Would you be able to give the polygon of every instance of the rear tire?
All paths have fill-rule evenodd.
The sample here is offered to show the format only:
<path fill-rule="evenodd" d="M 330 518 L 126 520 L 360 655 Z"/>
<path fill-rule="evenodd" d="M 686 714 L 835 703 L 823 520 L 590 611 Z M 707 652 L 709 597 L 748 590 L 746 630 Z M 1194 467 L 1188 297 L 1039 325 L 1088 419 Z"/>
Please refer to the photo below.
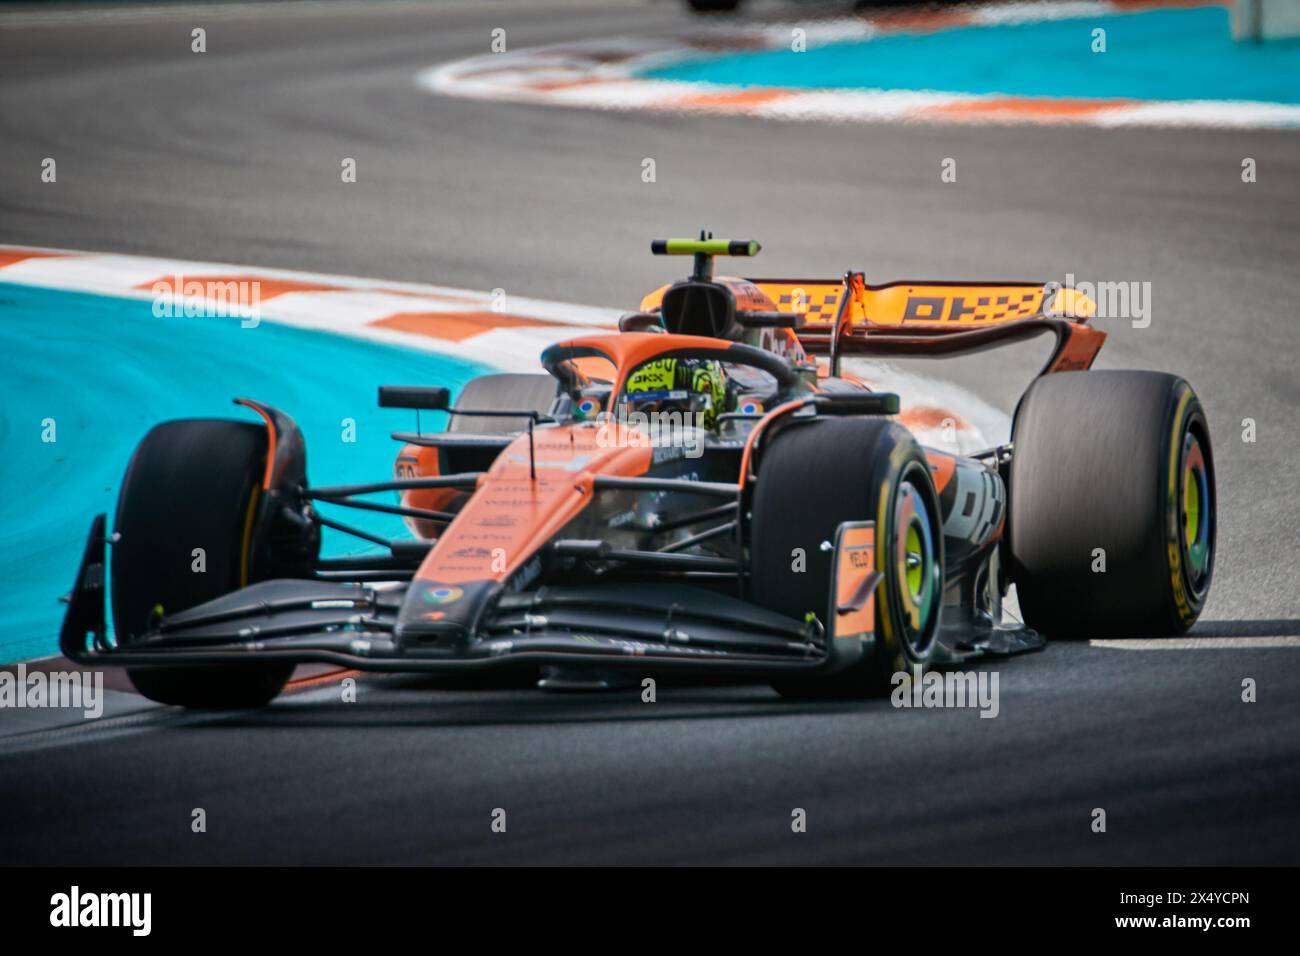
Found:
<path fill-rule="evenodd" d="M 503 373 L 480 376 L 468 382 L 457 398 L 454 408 L 490 410 L 534 410 L 543 414 L 548 413 L 556 396 L 557 381 L 549 375 Z M 497 434 L 521 431 L 527 428 L 529 419 L 451 415 L 448 431 L 467 434 Z"/>
<path fill-rule="evenodd" d="M 772 684 L 782 695 L 799 699 L 878 696 L 889 692 L 895 672 L 926 666 L 934 654 L 942 601 L 943 573 L 942 532 L 939 506 L 925 455 L 907 430 L 889 420 L 874 418 L 826 418 L 784 425 L 763 452 L 752 507 L 751 557 L 752 595 L 765 607 L 798 620 L 813 612 L 825 623 L 830 612 L 833 583 L 832 552 L 822 549 L 822 542 L 833 542 L 840 522 L 870 520 L 876 521 L 876 568 L 883 576 L 876 593 L 875 649 L 844 671 L 826 677 L 783 679 Z M 898 560 L 910 528 L 921 542 L 921 574 L 913 587 Z M 803 571 L 793 570 L 796 548 L 801 550 L 806 562 Z M 912 624 L 907 608 L 915 607 L 919 627 Z"/>
<path fill-rule="evenodd" d="M 1178 376 L 1150 371 L 1057 372 L 1036 380 L 1021 400 L 1015 419 L 1009 498 L 1009 566 L 1026 624 L 1053 638 L 1130 635 L 1156 636 L 1182 634 L 1194 624 L 1204 605 L 1213 571 L 1216 499 L 1213 460 L 1205 415 L 1191 387 Z"/>
<path fill-rule="evenodd" d="M 158 615 L 178 612 L 244 587 L 252 581 L 250 541 L 267 451 L 267 432 L 263 425 L 223 420 L 181 420 L 159 424 L 142 439 L 126 471 L 118 501 L 111 571 L 113 619 L 117 644 L 128 647 L 148 632 Z M 293 670 L 293 664 L 269 664 L 189 667 L 127 668 L 128 675 L 139 693 L 157 702 L 196 708 L 240 708 L 264 705 L 280 692 Z M 203 571 L 195 570 L 197 548 L 203 549 Z"/>

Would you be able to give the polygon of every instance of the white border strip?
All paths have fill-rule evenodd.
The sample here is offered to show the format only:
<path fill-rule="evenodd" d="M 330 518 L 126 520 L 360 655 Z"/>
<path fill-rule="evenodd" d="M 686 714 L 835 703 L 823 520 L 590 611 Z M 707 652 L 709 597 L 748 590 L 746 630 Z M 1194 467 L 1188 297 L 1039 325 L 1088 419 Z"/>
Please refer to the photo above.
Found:
<path fill-rule="evenodd" d="M 209 262 L 192 262 L 153 257 L 73 251 L 30 246 L 0 245 L 0 253 L 29 252 L 43 255 L 0 266 L 0 281 L 148 301 L 160 298 L 150 289 L 139 286 L 162 279 L 183 280 L 241 276 L 307 284 L 326 288 L 281 293 L 259 304 L 259 320 L 442 354 L 507 371 L 540 372 L 539 353 L 549 344 L 578 336 L 613 332 L 623 311 L 514 296 L 498 301 L 489 293 L 452 287 Z M 1009 435 L 1010 417 L 957 385 L 906 373 L 886 363 L 852 363 L 855 371 L 877 388 L 901 393 L 905 402 L 901 417 L 923 444 L 962 453 L 983 449 Z M 435 313 L 454 323 L 457 313 L 500 311 L 504 324 L 455 341 L 375 324 L 402 313 Z M 222 304 L 197 297 L 183 300 L 211 313 Z M 952 421 L 945 428 L 926 425 L 936 410 Z M 535 320 L 538 324 L 509 324 L 512 316 Z"/>
<path fill-rule="evenodd" d="M 715 53 L 789 49 L 793 28 L 805 30 L 808 47 L 846 40 L 866 40 L 896 30 L 926 30 L 1127 14 L 1183 4 L 1154 0 L 1150 6 L 1097 0 L 1062 2 L 1011 2 L 942 11 L 898 21 L 887 16 L 746 26 L 700 24 L 692 33 L 657 37 L 629 36 L 566 43 L 479 55 L 429 68 L 417 74 L 416 85 L 435 94 L 472 99 L 608 110 L 643 110 L 686 113 L 720 113 L 795 121 L 1021 124 L 1170 127 L 1300 128 L 1300 105 L 1229 100 L 1153 101 L 1100 100 L 1093 106 L 1077 99 L 940 92 L 827 88 L 810 90 L 758 89 L 734 85 L 649 79 L 638 75 L 646 70 Z M 1208 0 L 1186 0 L 1189 7 L 1208 5 Z"/>
<path fill-rule="evenodd" d="M 175 277 L 240 276 L 329 287 L 321 290 L 285 292 L 259 304 L 259 321 L 333 333 L 453 356 L 511 371 L 536 371 L 540 349 L 557 340 L 616 329 L 621 310 L 579 305 L 508 295 L 500 300 L 485 292 L 444 286 L 210 262 L 185 261 L 143 256 L 81 252 L 30 246 L 0 245 L 0 252 L 31 252 L 45 254 L 0 267 L 0 281 L 49 288 L 150 301 L 158 297 L 142 284 Z M 504 326 L 456 340 L 374 325 L 398 313 L 441 313 L 453 318 L 456 313 L 488 311 L 537 320 L 545 325 Z"/>

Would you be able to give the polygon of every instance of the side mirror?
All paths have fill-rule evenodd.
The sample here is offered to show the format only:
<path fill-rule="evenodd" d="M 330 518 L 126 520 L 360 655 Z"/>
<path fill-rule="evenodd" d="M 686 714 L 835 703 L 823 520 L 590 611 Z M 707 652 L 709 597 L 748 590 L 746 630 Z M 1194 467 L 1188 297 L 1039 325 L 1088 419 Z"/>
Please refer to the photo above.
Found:
<path fill-rule="evenodd" d="M 409 409 L 445 411 L 450 407 L 450 391 L 443 387 L 397 386 L 380 386 L 378 392 L 378 406 L 386 408 L 405 408 Z"/>
<path fill-rule="evenodd" d="M 659 315 L 650 313 L 629 313 L 620 317 L 618 325 L 620 332 L 637 332 L 660 333 L 667 332 Z"/>
<path fill-rule="evenodd" d="M 840 415 L 898 415 L 900 410 L 900 400 L 898 395 L 894 393 L 864 392 L 820 394 L 814 400 L 814 404 L 819 414 Z"/>

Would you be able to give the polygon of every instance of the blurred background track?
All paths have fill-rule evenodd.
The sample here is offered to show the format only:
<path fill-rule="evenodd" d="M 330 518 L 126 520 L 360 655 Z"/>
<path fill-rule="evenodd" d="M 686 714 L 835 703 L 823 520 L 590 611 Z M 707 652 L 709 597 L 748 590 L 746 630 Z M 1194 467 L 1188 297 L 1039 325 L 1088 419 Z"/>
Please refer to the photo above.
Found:
<path fill-rule="evenodd" d="M 823 277 L 860 267 L 870 278 L 1030 278 L 1152 282 L 1151 327 L 1112 321 L 1100 365 L 1179 371 L 1199 390 L 1210 417 L 1220 477 L 1220 535 L 1215 588 L 1198 634 L 1244 638 L 1300 635 L 1300 590 L 1296 585 L 1298 351 L 1295 263 L 1300 262 L 1300 153 L 1295 132 L 831 125 L 537 108 L 431 97 L 413 83 L 420 68 L 486 51 L 494 28 L 505 28 L 510 47 L 690 26 L 675 3 L 545 2 L 229 5 L 95 16 L 0 13 L 0 241 L 140 253 L 412 280 L 627 308 L 669 276 L 645 248 L 650 237 L 704 228 L 763 241 L 760 272 Z M 1223 649 L 1128 650 L 1065 644 L 1000 666 L 1001 713 L 893 711 L 887 702 L 825 708 L 784 704 L 764 688 L 664 688 L 654 706 L 634 695 L 558 699 L 522 689 L 438 690 L 404 678 L 363 681 L 355 705 L 326 685 L 289 697 L 262 713 L 217 717 L 175 713 L 0 746 L 0 836 L 9 862 L 983 862 L 1133 864 L 1300 862 L 1300 649 L 1246 644 Z M 1024 356 L 999 353 L 953 367 L 955 377 L 1008 409 L 1033 368 Z M 509 810 L 508 835 L 489 833 L 492 808 Z M 791 808 L 809 810 L 809 833 L 790 834 Z M 1108 809 L 1108 834 L 1089 832 L 1093 807 Z M 190 833 L 190 810 L 208 810 L 209 833 Z M 1259 703 L 1240 702 L 1244 677 L 1259 681 Z M 207 53 L 190 52 L 192 28 L 207 30 Z M 57 183 L 40 182 L 43 158 L 57 159 Z M 339 181 L 344 158 L 357 160 L 357 183 Z M 943 159 L 957 160 L 957 182 L 940 182 Z M 1242 183 L 1242 160 L 1255 159 L 1259 181 Z M 759 5 L 755 16 L 791 18 L 791 10 Z M 1243 418 L 1257 422 L 1258 441 L 1241 441 Z M 656 182 L 642 182 L 642 159 L 655 159 Z"/>

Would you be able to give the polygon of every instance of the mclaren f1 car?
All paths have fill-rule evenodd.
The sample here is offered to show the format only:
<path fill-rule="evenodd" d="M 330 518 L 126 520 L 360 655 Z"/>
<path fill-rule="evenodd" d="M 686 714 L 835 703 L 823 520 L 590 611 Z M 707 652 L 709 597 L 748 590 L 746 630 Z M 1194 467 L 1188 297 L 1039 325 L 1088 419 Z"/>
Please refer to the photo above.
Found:
<path fill-rule="evenodd" d="M 304 437 L 287 413 L 241 398 L 254 420 L 185 420 L 160 423 L 143 438 L 127 467 L 111 532 L 104 515 L 94 517 L 61 632 L 61 651 L 83 665 L 123 665 L 141 693 L 160 702 L 199 707 L 255 706 L 276 696 L 297 664 L 315 662 L 362 670 L 447 673 L 529 668 L 553 687 L 594 686 L 676 670 L 762 681 L 793 697 L 864 696 L 886 692 L 899 671 L 1039 648 L 1047 637 L 1182 633 L 1197 619 L 1209 590 L 1214 556 L 1216 491 L 1207 417 L 1191 388 L 1178 376 L 1150 371 L 1090 371 L 1105 334 L 1089 323 L 1095 306 L 1077 291 L 1039 282 L 868 284 L 858 271 L 833 281 L 715 277 L 715 256 L 755 256 L 757 242 L 658 239 L 653 253 L 694 257 L 690 276 L 655 290 L 614 331 L 558 342 L 542 351 L 539 374 L 475 378 L 455 400 L 438 385 L 379 387 L 380 406 L 446 413 L 445 430 L 398 433 L 394 476 L 367 484 L 328 486 L 308 481 Z M 1054 340 L 1048 362 L 1018 402 L 1009 444 L 957 453 L 918 443 L 894 393 L 874 390 L 842 369 L 845 358 L 961 355 L 1038 336 Z M 401 515 L 411 535 L 390 541 L 329 516 L 343 507 Z M 350 557 L 321 557 L 321 527 L 357 534 L 382 550 Z M 1023 621 L 1004 622 L 1003 601 L 1014 584 Z M 202 546 L 207 571 L 194 574 L 191 553 Z"/>

